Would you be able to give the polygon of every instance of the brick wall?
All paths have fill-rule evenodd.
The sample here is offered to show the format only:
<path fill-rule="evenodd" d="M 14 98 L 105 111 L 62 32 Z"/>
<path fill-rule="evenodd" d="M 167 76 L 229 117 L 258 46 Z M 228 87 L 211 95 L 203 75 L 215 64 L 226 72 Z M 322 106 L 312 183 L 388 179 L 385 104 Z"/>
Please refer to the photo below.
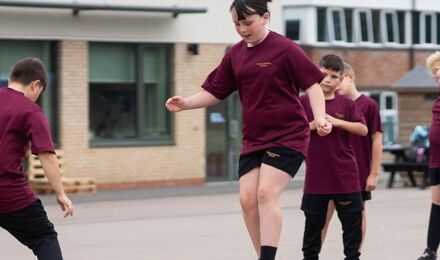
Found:
<path fill-rule="evenodd" d="M 89 120 L 88 89 L 88 43 L 81 41 L 61 41 L 59 45 L 59 67 L 60 135 L 61 147 L 64 151 L 65 157 L 65 175 L 83 177 L 81 176 L 95 177 L 101 188 L 200 183 L 205 181 L 205 113 L 203 109 L 178 113 L 173 116 L 173 121 L 175 137 L 175 145 L 167 146 L 93 148 L 89 148 L 88 124 Z M 226 45 L 199 45 L 199 55 L 192 55 L 187 53 L 185 44 L 176 44 L 174 49 L 173 76 L 173 91 L 176 95 L 187 96 L 195 93 L 200 90 L 200 85 L 209 72 L 220 62 L 225 50 Z"/>

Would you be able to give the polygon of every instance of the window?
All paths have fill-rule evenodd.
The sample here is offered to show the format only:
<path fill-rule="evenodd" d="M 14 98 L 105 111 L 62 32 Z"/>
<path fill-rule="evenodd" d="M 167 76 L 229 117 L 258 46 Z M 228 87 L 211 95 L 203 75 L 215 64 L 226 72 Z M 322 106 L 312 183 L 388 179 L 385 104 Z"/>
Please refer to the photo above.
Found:
<path fill-rule="evenodd" d="M 317 29 L 318 34 L 317 36 L 318 42 L 325 42 L 329 41 L 327 26 L 327 13 L 325 8 L 318 8 L 317 11 L 317 19 L 318 31 Z"/>
<path fill-rule="evenodd" d="M 10 70 L 12 67 L 18 60 L 29 57 L 35 57 L 41 59 L 45 65 L 48 73 L 48 86 L 44 92 L 37 101 L 37 104 L 40 105 L 48 119 L 51 129 L 53 139 L 57 147 L 59 146 L 58 129 L 58 117 L 57 108 L 58 104 L 57 99 L 56 76 L 57 75 L 56 68 L 56 42 L 40 41 L 29 41 L 7 40 L 2 40 L 0 43 L 0 86 L 5 87 L 8 85 L 8 81 Z"/>
<path fill-rule="evenodd" d="M 398 26 L 399 36 L 399 43 L 404 44 L 406 43 L 405 35 L 406 35 L 405 31 L 406 27 L 405 20 L 406 13 L 402 11 L 397 11 Z"/>
<path fill-rule="evenodd" d="M 381 21 L 382 35 L 383 43 L 400 43 L 399 30 L 397 13 L 393 11 L 383 11 L 381 14 Z"/>
<path fill-rule="evenodd" d="M 346 25 L 347 38 L 347 42 L 354 42 L 353 29 L 354 29 L 353 20 L 353 13 L 354 13 L 353 9 L 344 9 Z"/>
<path fill-rule="evenodd" d="M 356 42 L 363 43 L 370 42 L 374 42 L 373 33 L 373 25 L 371 11 L 367 10 L 356 10 L 355 13 L 355 18 L 354 35 L 355 33 Z"/>
<path fill-rule="evenodd" d="M 286 34 L 287 38 L 288 38 L 295 41 L 300 41 L 300 20 L 287 20 L 285 26 L 286 30 Z"/>
<path fill-rule="evenodd" d="M 381 43 L 382 41 L 380 21 L 380 11 L 378 10 L 372 10 L 372 15 L 373 31 L 374 43 Z"/>
<path fill-rule="evenodd" d="M 436 16 L 436 28 L 437 44 L 440 44 L 440 13 L 437 13 Z"/>
<path fill-rule="evenodd" d="M 330 8 L 328 9 L 327 10 L 327 21 L 329 33 L 329 41 L 332 42 L 347 42 L 347 31 L 345 13 L 343 9 L 337 8 Z"/>
<path fill-rule="evenodd" d="M 89 79 L 90 85 L 89 108 L 90 120 L 89 124 L 90 140 L 92 145 L 124 145 L 169 143 L 171 138 L 170 114 L 162 107 L 169 95 L 170 59 L 170 46 L 162 45 L 132 44 L 91 43 L 89 50 Z"/>
<path fill-rule="evenodd" d="M 420 26 L 421 28 L 420 20 L 420 16 L 421 16 L 420 12 L 414 12 L 412 15 L 412 29 L 413 44 L 419 44 L 420 42 Z"/>
<path fill-rule="evenodd" d="M 437 23 L 437 17 L 435 13 L 421 13 L 420 16 L 420 43 L 423 44 L 435 44 L 437 40 L 437 27 L 436 29 Z"/>
<path fill-rule="evenodd" d="M 397 143 L 398 133 L 399 128 L 398 127 L 398 110 L 397 97 L 396 93 L 392 92 L 365 92 L 365 94 L 375 100 L 379 105 L 382 124 L 383 130 L 383 144 L 388 145 Z"/>
<path fill-rule="evenodd" d="M 285 21 L 285 31 L 286 29 L 285 35 L 290 39 L 296 41 L 301 41 L 302 39 L 302 27 L 304 19 L 305 19 L 304 14 L 307 11 L 301 8 L 287 8 L 289 9 L 285 9 L 284 13 Z"/>

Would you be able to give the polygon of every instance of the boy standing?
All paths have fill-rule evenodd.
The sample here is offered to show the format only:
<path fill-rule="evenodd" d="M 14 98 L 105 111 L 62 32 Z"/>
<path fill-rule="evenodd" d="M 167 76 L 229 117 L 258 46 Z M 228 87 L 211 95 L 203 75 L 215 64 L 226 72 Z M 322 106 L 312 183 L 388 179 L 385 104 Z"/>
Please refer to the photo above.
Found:
<path fill-rule="evenodd" d="M 320 84 L 326 100 L 326 118 L 333 126 L 332 132 L 324 137 L 318 137 L 311 112 L 310 104 L 307 95 L 302 96 L 301 100 L 310 123 L 311 137 L 306 162 L 307 166 L 303 200 L 301 208 L 305 212 L 306 219 L 303 243 L 304 260 L 318 260 L 321 247 L 321 233 L 326 221 L 327 206 L 330 200 L 334 201 L 343 230 L 344 253 L 347 260 L 358 260 L 360 255 L 359 251 L 362 234 L 361 227 L 363 206 L 357 166 L 353 149 L 350 143 L 350 136 L 354 134 L 362 136 L 367 135 L 368 130 L 364 124 L 364 120 L 353 101 L 335 93 L 342 79 L 343 65 L 342 59 L 335 55 L 326 55 L 319 62 L 320 70 L 327 75 Z"/>
<path fill-rule="evenodd" d="M 22 164 L 30 142 L 32 154 L 37 154 L 42 164 L 43 169 L 51 185 L 55 191 L 57 201 L 64 213 L 64 217 L 73 215 L 73 204 L 65 194 L 60 178 L 59 164 L 55 152 L 47 120 L 40 108 L 34 103 L 47 86 L 47 73 L 41 60 L 28 58 L 19 61 L 14 65 L 11 71 L 8 88 L 0 89 L 0 103 L 2 107 L 0 112 L 0 225 L 23 244 L 29 247 L 40 260 L 59 260 L 63 258 L 54 227 L 49 220 L 40 200 L 36 196 L 25 178 Z"/>
<path fill-rule="evenodd" d="M 370 98 L 358 92 L 355 83 L 355 74 L 352 68 L 348 63 L 344 63 L 343 79 L 338 88 L 338 94 L 342 95 L 354 101 L 358 109 L 364 117 L 368 130 L 368 135 L 364 137 L 355 135 L 351 135 L 351 140 L 358 166 L 362 197 L 363 201 L 371 200 L 371 191 L 375 190 L 378 180 L 380 164 L 382 156 L 382 128 L 379 108 L 377 102 Z M 323 236 L 322 240 L 324 241 L 328 228 L 328 225 L 333 215 L 334 209 L 334 205 L 331 201 L 329 204 L 326 224 L 323 231 Z M 362 213 L 362 242 L 365 238 L 366 228 L 366 223 L 365 204 Z"/>

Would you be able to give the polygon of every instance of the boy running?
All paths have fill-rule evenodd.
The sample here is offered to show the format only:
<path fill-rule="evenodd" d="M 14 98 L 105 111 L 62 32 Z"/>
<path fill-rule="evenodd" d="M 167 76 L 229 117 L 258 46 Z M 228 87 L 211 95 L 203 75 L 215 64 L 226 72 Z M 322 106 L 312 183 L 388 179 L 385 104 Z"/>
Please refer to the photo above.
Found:
<path fill-rule="evenodd" d="M 37 59 L 24 59 L 17 62 L 11 70 L 8 88 L 0 88 L 0 134 L 0 226 L 6 230 L 23 244 L 30 248 L 39 260 L 62 260 L 62 255 L 54 226 L 49 220 L 41 202 L 36 196 L 25 178 L 22 164 L 30 142 L 32 153 L 38 155 L 45 173 L 56 194 L 57 201 L 64 213 L 64 217 L 73 215 L 73 204 L 65 194 L 60 178 L 59 164 L 55 152 L 47 120 L 39 106 L 34 103 L 47 86 L 47 73 L 42 62 Z"/>

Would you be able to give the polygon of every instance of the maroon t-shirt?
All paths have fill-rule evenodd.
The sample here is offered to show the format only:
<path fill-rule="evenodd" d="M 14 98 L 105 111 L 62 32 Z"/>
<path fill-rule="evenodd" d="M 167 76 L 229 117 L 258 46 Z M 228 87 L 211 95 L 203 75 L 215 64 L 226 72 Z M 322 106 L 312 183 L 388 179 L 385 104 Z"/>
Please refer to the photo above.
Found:
<path fill-rule="evenodd" d="M 312 131 L 310 141 L 306 162 L 306 172 L 304 194 L 341 194 L 357 192 L 361 191 L 360 186 L 358 170 L 353 148 L 350 142 L 350 137 L 352 134 L 340 128 L 334 127 L 329 135 L 322 137 L 318 135 L 316 131 Z M 336 118 L 352 122 L 364 122 L 363 116 L 357 109 L 354 101 L 336 94 L 334 99 L 326 100 L 326 113 Z M 309 100 L 307 95 L 302 95 L 301 100 L 309 121 L 313 121 L 313 116 Z"/>
<path fill-rule="evenodd" d="M 361 189 L 361 190 L 365 191 L 366 186 L 366 182 L 371 170 L 372 148 L 372 135 L 378 132 L 382 132 L 382 127 L 379 109 L 377 102 L 370 98 L 362 94 L 355 101 L 357 108 L 362 114 L 365 120 L 368 131 L 368 135 L 364 137 L 352 134 L 351 137 L 351 142 L 354 149 L 356 160 L 358 165 Z"/>
<path fill-rule="evenodd" d="M 247 47 L 246 42 L 241 41 L 230 48 L 217 68 L 210 74 L 201 86 L 221 101 L 238 89 L 242 106 L 243 126 L 243 138 L 242 155 L 256 151 L 279 146 L 287 147 L 301 152 L 305 157 L 309 141 L 309 126 L 303 108 L 300 103 L 298 94 L 300 89 L 305 90 L 314 84 L 320 82 L 324 76 L 305 54 L 299 46 L 292 41 L 274 32 L 270 32 L 266 38 L 259 44 L 253 47 Z"/>
<path fill-rule="evenodd" d="M 429 140 L 430 144 L 429 151 L 429 167 L 432 168 L 439 168 L 440 166 L 440 97 L 438 97 L 435 102 L 433 106 L 432 113 L 432 122 L 429 135 Z"/>
<path fill-rule="evenodd" d="M 37 198 L 25 178 L 22 163 L 31 142 L 31 153 L 36 154 L 43 152 L 50 152 L 54 153 L 54 146 L 51 138 L 50 129 L 46 118 L 40 108 L 22 93 L 9 88 L 1 88 L 0 91 L 0 192 L 0 212 L 11 212 L 19 210 L 34 202 Z"/>

